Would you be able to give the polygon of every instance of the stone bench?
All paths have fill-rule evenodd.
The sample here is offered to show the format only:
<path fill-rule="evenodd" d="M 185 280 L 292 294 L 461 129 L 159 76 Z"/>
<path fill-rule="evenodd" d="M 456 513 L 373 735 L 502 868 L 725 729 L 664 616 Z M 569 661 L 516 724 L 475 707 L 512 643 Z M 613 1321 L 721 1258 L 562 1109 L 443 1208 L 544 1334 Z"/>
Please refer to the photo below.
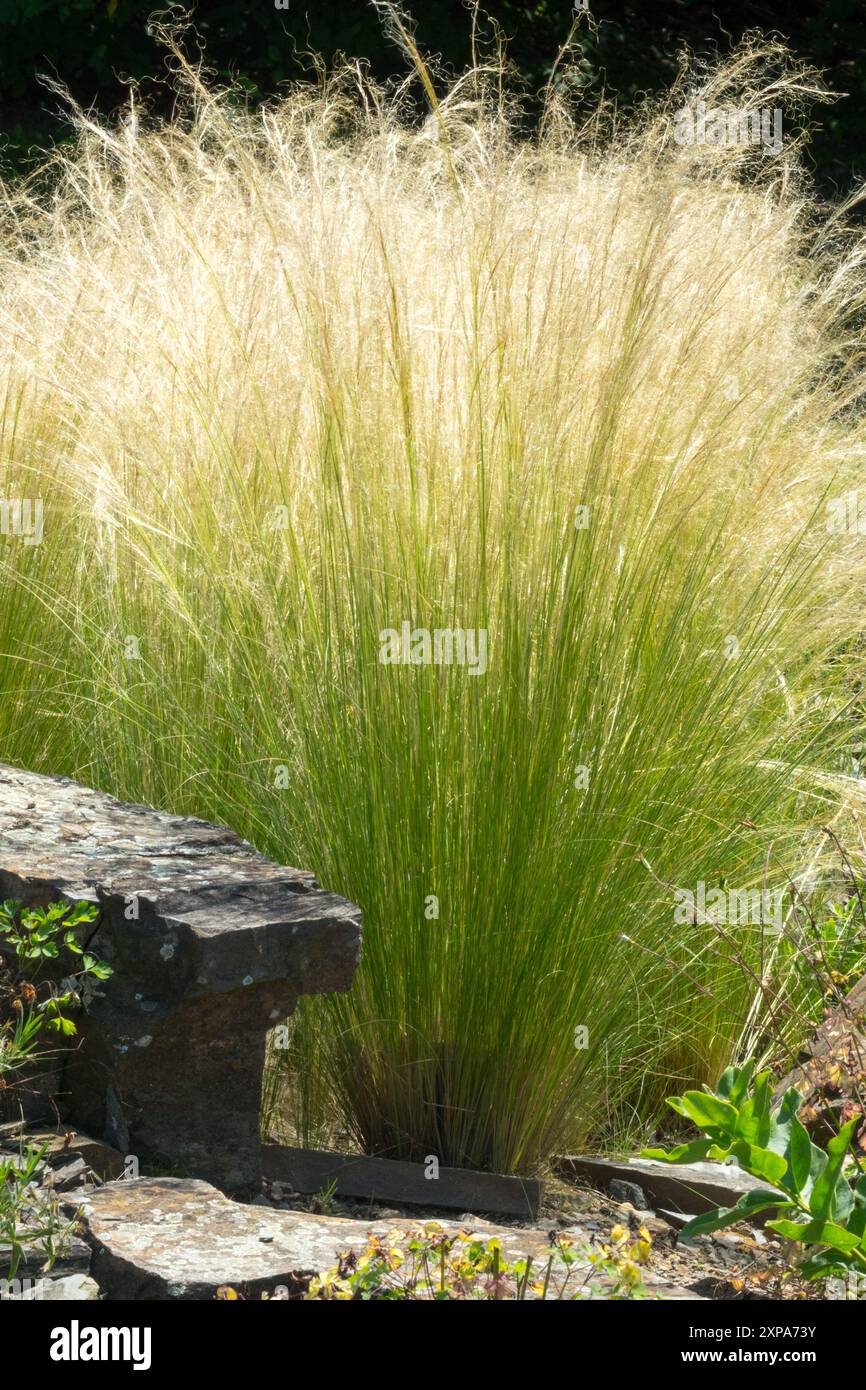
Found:
<path fill-rule="evenodd" d="M 267 1031 L 293 1011 L 299 995 L 348 990 L 360 955 L 361 910 L 343 899 L 321 890 L 312 874 L 272 863 L 230 829 L 124 802 L 64 778 L 37 775 L 0 765 L 0 898 L 41 906 L 60 900 L 93 902 L 101 909 L 88 946 L 116 972 L 76 1016 L 78 1036 L 64 1058 L 59 1098 L 67 1119 L 139 1159 L 142 1172 L 155 1163 L 231 1191 L 256 1183 L 260 1176 L 259 1115 Z"/>

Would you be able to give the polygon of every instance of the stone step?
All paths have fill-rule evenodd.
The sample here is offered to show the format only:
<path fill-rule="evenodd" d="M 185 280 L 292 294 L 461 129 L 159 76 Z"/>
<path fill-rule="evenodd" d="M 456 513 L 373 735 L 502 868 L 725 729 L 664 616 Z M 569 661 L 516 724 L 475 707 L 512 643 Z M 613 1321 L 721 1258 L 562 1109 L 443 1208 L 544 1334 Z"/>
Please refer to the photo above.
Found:
<path fill-rule="evenodd" d="M 158 1299 L 207 1300 L 215 1298 L 218 1290 L 229 1286 L 242 1296 L 254 1298 L 281 1288 L 289 1295 L 300 1291 L 303 1279 L 334 1267 L 341 1252 L 352 1250 L 361 1255 L 371 1234 L 385 1240 L 394 1232 L 417 1232 L 422 1222 L 404 1218 L 369 1222 L 258 1207 L 232 1201 L 203 1181 L 168 1178 L 150 1178 L 109 1184 L 81 1198 L 86 1236 L 93 1249 L 91 1274 L 109 1299 Z M 438 1221 L 436 1227 L 450 1236 L 466 1229 L 485 1242 L 497 1237 L 505 1262 L 532 1256 L 543 1269 L 550 1247 L 546 1232 L 505 1226 Z M 573 1236 L 577 1261 L 570 1287 L 598 1278 L 581 1247 L 589 1245 L 587 1235 L 577 1227 L 559 1234 Z M 647 1284 L 659 1297 L 696 1299 L 700 1295 L 648 1276 Z M 553 1278 L 549 1296 L 556 1296 L 558 1282 Z"/>
<path fill-rule="evenodd" d="M 336 1195 L 360 1197 L 391 1203 L 404 1203 L 452 1209 L 491 1212 L 522 1217 L 528 1220 L 538 1218 L 544 1185 L 536 1179 L 436 1166 L 435 1176 L 427 1176 L 429 1165 L 362 1155 L 351 1155 L 270 1144 L 263 1146 L 263 1176 L 297 1192 L 313 1194 L 333 1186 Z"/>
<path fill-rule="evenodd" d="M 747 1173 L 735 1165 L 701 1162 L 690 1164 L 668 1164 L 659 1160 L 635 1158 L 619 1161 L 583 1155 L 567 1155 L 556 1158 L 553 1166 L 559 1175 L 569 1180 L 582 1179 L 608 1192 L 612 1183 L 638 1184 L 653 1210 L 663 1209 L 692 1216 L 720 1207 L 733 1206 L 745 1192 L 766 1187 L 765 1183 Z M 754 1224 L 762 1224 L 762 1220 L 772 1217 L 772 1210 L 749 1219 Z"/>
<path fill-rule="evenodd" d="M 88 1170 L 104 1181 L 115 1180 L 124 1173 L 124 1156 L 111 1146 L 93 1138 L 86 1133 L 61 1127 L 50 1129 L 34 1126 L 26 1129 L 19 1128 L 14 1138 L 0 1136 L 0 1151 L 17 1152 L 22 1141 L 27 1147 L 43 1150 L 42 1161 L 52 1169 L 63 1168 L 80 1159 Z"/>

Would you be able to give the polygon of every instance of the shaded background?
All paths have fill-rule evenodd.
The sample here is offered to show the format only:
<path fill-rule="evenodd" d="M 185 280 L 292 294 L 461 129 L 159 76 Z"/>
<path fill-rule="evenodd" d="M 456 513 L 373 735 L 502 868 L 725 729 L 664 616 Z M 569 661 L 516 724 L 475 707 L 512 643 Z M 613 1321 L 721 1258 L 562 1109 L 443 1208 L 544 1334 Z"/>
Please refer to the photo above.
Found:
<path fill-rule="evenodd" d="M 788 4 L 742 0 L 657 0 L 589 0 L 599 32 L 580 26 L 582 56 L 576 79 L 589 93 L 605 88 L 627 106 L 639 93 L 668 85 L 676 71 L 676 51 L 683 42 L 701 52 L 725 51 L 754 26 L 787 39 L 796 54 L 824 70 L 829 87 L 848 98 L 814 113 L 820 124 L 808 155 L 825 194 L 845 192 L 866 175 L 866 0 L 788 0 Z M 27 168 L 34 148 L 64 137 L 59 101 L 39 85 L 38 75 L 45 72 L 66 83 L 78 101 L 108 115 L 125 101 L 124 78 L 137 78 L 151 107 L 168 112 L 164 54 L 148 31 L 148 18 L 161 7 L 156 0 L 0 0 L 0 168 Z M 193 14 L 211 68 L 242 83 L 253 102 L 278 92 L 284 82 L 310 75 L 309 49 L 331 59 L 339 51 L 369 59 L 373 72 L 381 77 L 406 73 L 405 59 L 386 38 L 374 9 L 364 0 L 289 0 L 289 9 L 276 9 L 274 0 L 202 0 L 196 5 L 182 0 L 174 10 Z M 511 40 L 508 53 L 532 91 L 547 80 L 553 58 L 572 21 L 572 0 L 543 0 L 536 4 L 507 0 L 487 0 L 486 8 Z M 469 62 L 469 19 L 461 0 L 405 0 L 418 22 L 417 36 L 423 49 L 441 54 L 446 63 L 459 71 Z"/>

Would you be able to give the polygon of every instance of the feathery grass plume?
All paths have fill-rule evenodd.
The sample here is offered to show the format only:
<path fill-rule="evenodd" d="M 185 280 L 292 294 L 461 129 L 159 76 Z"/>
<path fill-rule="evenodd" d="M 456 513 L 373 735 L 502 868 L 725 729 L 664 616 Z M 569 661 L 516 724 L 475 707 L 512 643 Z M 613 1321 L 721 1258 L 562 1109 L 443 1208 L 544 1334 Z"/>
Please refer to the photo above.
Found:
<path fill-rule="evenodd" d="M 629 123 L 572 115 L 553 84 L 539 140 L 518 139 L 500 71 L 480 66 L 448 86 L 425 59 L 434 112 L 421 123 L 408 115 L 410 84 L 382 89 L 354 64 L 253 115 L 174 55 L 183 99 L 171 124 L 132 119 L 112 129 L 77 111 L 78 145 L 58 152 L 40 179 L 4 189 L 0 243 L 0 467 L 4 497 L 44 500 L 43 544 L 9 534 L 0 546 L 0 757 L 37 770 L 74 775 L 117 794 L 231 823 L 268 854 L 305 867 L 365 910 L 364 959 L 349 995 L 304 1001 L 285 1057 L 305 1073 L 295 1125 L 309 1135 L 332 1123 L 370 1151 L 526 1172 L 618 1108 L 650 1115 L 669 1091 L 719 1075 L 753 1007 L 754 989 L 711 920 L 676 921 L 668 885 L 762 888 L 766 866 L 806 863 L 827 819 L 862 795 L 847 751 L 859 734 L 864 540 L 827 531 L 826 502 L 857 487 L 863 464 L 863 235 L 813 201 L 790 142 L 777 154 L 676 142 L 676 114 L 691 101 L 791 110 L 812 80 L 774 48 L 748 45 L 717 70 L 683 69 L 674 91 Z M 754 969 L 763 926 L 721 924 Z M 476 662 L 444 661 L 455 629 L 476 641 Z"/>

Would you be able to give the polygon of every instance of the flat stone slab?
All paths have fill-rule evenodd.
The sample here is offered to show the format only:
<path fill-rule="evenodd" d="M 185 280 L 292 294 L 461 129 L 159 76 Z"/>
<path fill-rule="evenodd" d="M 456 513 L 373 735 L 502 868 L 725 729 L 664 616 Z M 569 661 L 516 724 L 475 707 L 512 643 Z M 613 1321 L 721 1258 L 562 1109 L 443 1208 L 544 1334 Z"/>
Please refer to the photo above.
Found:
<path fill-rule="evenodd" d="M 98 1301 L 100 1297 L 99 1287 L 93 1280 L 82 1273 L 56 1278 L 45 1278 L 34 1281 L 17 1281 L 22 1287 L 20 1292 L 0 1292 L 0 1299 L 11 1301 L 67 1301 L 71 1302 Z M 16 1287 L 13 1280 L 12 1289 Z"/>
<path fill-rule="evenodd" d="M 360 1197 L 392 1203 L 439 1207 L 462 1211 L 482 1211 L 533 1219 L 538 1216 L 543 1195 L 543 1184 L 540 1180 L 440 1166 L 434 1179 L 426 1177 L 427 1165 L 355 1154 L 351 1155 L 271 1144 L 264 1144 L 262 1151 L 263 1176 L 299 1192 L 313 1194 L 332 1186 L 337 1195 Z"/>
<path fill-rule="evenodd" d="M 335 1266 L 339 1253 L 352 1249 L 361 1254 L 371 1234 L 386 1237 L 394 1231 L 415 1232 L 424 1223 L 406 1218 L 368 1222 L 265 1208 L 231 1201 L 205 1182 L 167 1178 L 146 1178 L 110 1184 L 79 1199 L 86 1237 L 92 1248 L 91 1275 L 110 1299 L 153 1299 L 210 1300 L 220 1287 L 228 1286 L 251 1298 L 281 1286 L 296 1292 L 300 1280 Z M 509 1262 L 530 1254 L 543 1261 L 550 1246 L 546 1232 L 467 1222 L 439 1221 L 437 1227 L 450 1234 L 469 1229 L 482 1240 L 500 1239 L 503 1258 Z M 700 1295 L 651 1279 L 646 1280 L 661 1297 L 697 1299 Z M 568 1232 L 578 1241 L 587 1239 L 578 1227 Z M 591 1270 L 587 1260 L 579 1262 L 582 1274 Z M 581 1280 L 573 1275 L 569 1288 Z"/>
<path fill-rule="evenodd" d="M 259 1176 L 258 1114 L 267 1030 L 292 1012 L 300 995 L 348 989 L 360 955 L 361 911 L 342 898 L 321 890 L 312 873 L 272 863 L 231 829 L 121 801 L 65 778 L 43 776 L 0 765 L 0 897 L 42 906 L 60 900 L 93 902 L 101 908 L 87 945 L 112 966 L 115 975 L 84 1001 L 86 1012 L 77 1019 L 81 1044 L 70 1050 L 61 1082 L 71 1117 L 79 1126 L 147 1165 L 150 1160 L 233 1187 L 255 1182 Z"/>
<path fill-rule="evenodd" d="M 714 1208 L 734 1205 L 745 1192 L 767 1186 L 737 1166 L 705 1162 L 689 1164 L 669 1164 L 659 1160 L 634 1158 L 624 1162 L 579 1155 L 567 1155 L 555 1160 L 556 1171 L 566 1179 L 583 1178 L 606 1191 L 612 1179 L 636 1184 L 643 1190 L 654 1209 L 665 1208 L 674 1213 L 697 1215 Z M 762 1224 L 762 1214 L 749 1219 L 755 1224 Z M 773 1214 L 768 1211 L 765 1220 Z"/>
<path fill-rule="evenodd" d="M 53 1170 L 58 1171 L 79 1160 L 101 1181 L 117 1180 L 123 1175 L 124 1166 L 123 1157 L 116 1149 L 83 1133 L 63 1127 L 50 1129 L 31 1126 L 26 1128 L 20 1126 L 9 1126 L 6 1135 L 0 1125 L 0 1158 L 17 1154 L 21 1145 L 41 1151 L 43 1163 Z"/>

